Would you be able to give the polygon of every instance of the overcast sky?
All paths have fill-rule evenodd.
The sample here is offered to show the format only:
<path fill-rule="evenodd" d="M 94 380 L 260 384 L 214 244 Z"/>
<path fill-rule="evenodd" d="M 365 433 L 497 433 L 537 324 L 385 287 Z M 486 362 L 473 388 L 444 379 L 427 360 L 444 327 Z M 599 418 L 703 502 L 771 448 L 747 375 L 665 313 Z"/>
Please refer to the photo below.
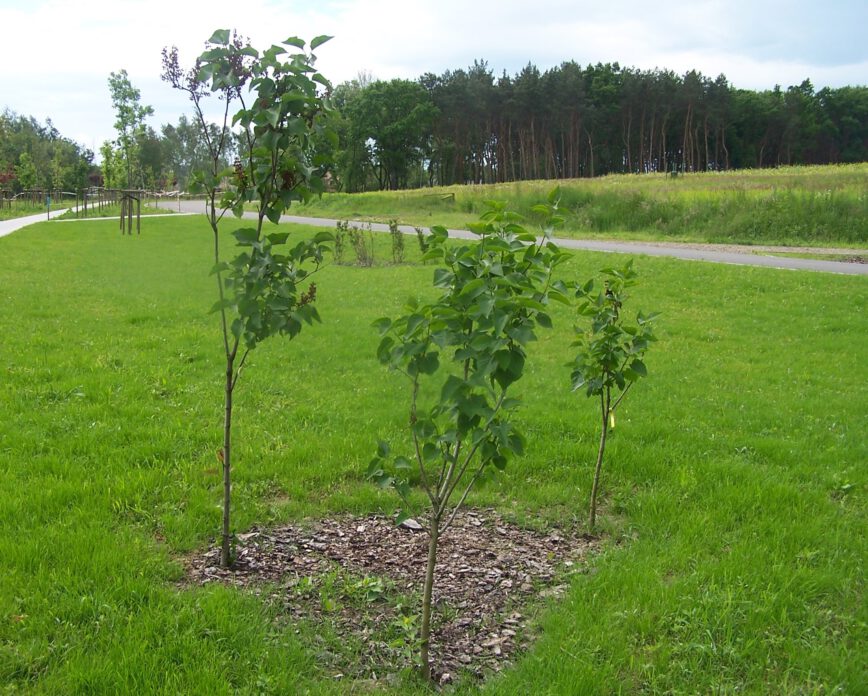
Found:
<path fill-rule="evenodd" d="M 236 28 L 260 49 L 294 35 L 308 40 L 321 33 L 335 36 L 318 50 L 318 67 L 335 85 L 366 70 L 379 79 L 415 78 L 425 73 L 468 67 L 475 59 L 485 59 L 496 75 L 517 72 L 530 61 L 543 70 L 570 59 L 580 63 L 615 62 L 644 69 L 667 68 L 682 74 L 693 68 L 712 78 L 723 73 L 735 87 L 761 89 L 798 84 L 808 77 L 816 88 L 868 84 L 868 1 L 859 0 L 499 0 L 212 0 L 206 3 L 181 0 L 0 0 L 0 106 L 42 121 L 49 117 L 62 134 L 96 151 L 103 140 L 114 138 L 112 110 L 107 85 L 108 73 L 124 69 L 155 113 L 149 123 L 156 129 L 190 111 L 185 99 L 159 80 L 161 47 L 177 45 L 184 65 L 191 63 L 215 28 Z"/>

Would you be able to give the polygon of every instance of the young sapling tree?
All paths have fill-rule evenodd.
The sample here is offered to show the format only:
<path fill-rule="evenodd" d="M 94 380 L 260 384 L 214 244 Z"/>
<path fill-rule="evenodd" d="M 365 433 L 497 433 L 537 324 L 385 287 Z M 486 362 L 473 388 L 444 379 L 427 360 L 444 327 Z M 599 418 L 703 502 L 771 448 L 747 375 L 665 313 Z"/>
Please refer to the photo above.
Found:
<path fill-rule="evenodd" d="M 627 298 L 626 289 L 636 284 L 637 273 L 631 260 L 621 269 L 605 269 L 601 272 L 605 277 L 602 288 L 597 289 L 593 279 L 575 291 L 579 301 L 578 313 L 591 321 L 587 329 L 577 329 L 577 339 L 574 343 L 578 350 L 572 365 L 572 386 L 574 391 L 584 388 L 588 397 L 599 399 L 601 419 L 601 432 L 592 485 L 588 528 L 594 529 L 596 518 L 596 503 L 605 448 L 609 430 L 615 428 L 615 411 L 636 382 L 647 375 L 647 369 L 642 359 L 651 342 L 655 340 L 652 323 L 658 313 L 644 315 L 640 310 L 633 325 L 625 323 L 622 308 Z"/>
<path fill-rule="evenodd" d="M 299 335 L 303 326 L 320 320 L 315 306 L 316 286 L 309 278 L 320 266 L 332 235 L 324 232 L 287 248 L 288 232 L 264 233 L 265 220 L 277 224 L 283 211 L 294 201 L 308 199 L 324 190 L 324 166 L 313 153 L 314 138 L 324 136 L 326 105 L 319 91 L 330 84 L 314 69 L 315 55 L 304 51 L 306 42 L 293 37 L 260 53 L 227 30 L 215 31 L 191 71 L 180 69 L 177 49 L 163 50 L 163 79 L 189 95 L 209 157 L 209 168 L 194 175 L 191 190 L 206 194 L 206 213 L 213 236 L 213 251 L 218 297 L 212 311 L 219 312 L 225 361 L 223 446 L 218 452 L 223 472 L 223 496 L 220 564 L 227 568 L 231 563 L 231 525 L 232 417 L 234 392 L 249 353 L 268 337 L 279 335 L 292 339 Z M 222 260 L 220 239 L 221 223 L 229 210 L 240 219 L 246 203 L 253 203 L 256 211 L 253 223 L 231 231 L 239 249 L 232 260 Z M 209 126 L 204 103 L 209 96 L 221 100 L 222 126 L 215 130 Z M 224 167 L 225 155 L 233 137 L 230 127 L 239 130 L 242 154 L 231 167 Z M 329 38 L 322 35 L 311 42 L 311 52 Z"/>
<path fill-rule="evenodd" d="M 493 469 L 504 469 L 509 458 L 524 451 L 524 439 L 510 419 L 518 401 L 509 394 L 524 372 L 527 344 L 535 339 L 536 326 L 551 327 L 547 306 L 551 298 L 569 304 L 566 286 L 551 277 L 555 268 L 566 256 L 551 240 L 552 227 L 557 223 L 557 189 L 539 211 L 546 215 L 545 235 L 538 240 L 518 223 L 518 217 L 494 202 L 471 229 L 479 238 L 472 244 L 447 245 L 448 232 L 442 227 L 432 227 L 426 258 L 440 262 L 434 273 L 434 286 L 443 291 L 439 298 L 426 305 L 411 299 L 404 315 L 375 322 L 382 338 L 377 351 L 380 362 L 404 374 L 410 385 L 408 431 L 409 453 L 392 457 L 389 444 L 381 441 L 367 473 L 380 486 L 394 487 L 404 503 L 397 522 L 407 520 L 413 505 L 411 484 L 419 488 L 428 508 L 424 526 L 428 536 L 428 554 L 424 580 L 420 634 L 419 668 L 425 679 L 431 679 L 429 655 L 432 597 L 439 540 L 449 528 L 474 485 Z"/>

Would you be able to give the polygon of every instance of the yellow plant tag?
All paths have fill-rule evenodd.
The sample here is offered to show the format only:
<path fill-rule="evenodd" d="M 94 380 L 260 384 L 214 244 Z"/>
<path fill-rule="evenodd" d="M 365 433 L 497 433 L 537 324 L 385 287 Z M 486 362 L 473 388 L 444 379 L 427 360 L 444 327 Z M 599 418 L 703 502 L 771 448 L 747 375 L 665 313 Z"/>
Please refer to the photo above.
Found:
<path fill-rule="evenodd" d="M 615 414 L 613 410 L 609 410 L 609 427 L 612 429 L 616 428 L 615 427 Z"/>

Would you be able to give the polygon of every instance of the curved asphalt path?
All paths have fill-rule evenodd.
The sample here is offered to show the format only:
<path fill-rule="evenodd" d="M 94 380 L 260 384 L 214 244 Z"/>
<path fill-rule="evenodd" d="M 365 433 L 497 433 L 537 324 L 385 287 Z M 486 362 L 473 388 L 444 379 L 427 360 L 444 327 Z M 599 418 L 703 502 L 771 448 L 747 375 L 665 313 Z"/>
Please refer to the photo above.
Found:
<path fill-rule="evenodd" d="M 49 218 L 46 213 L 41 213 L 36 215 L 22 217 L 5 220 L 0 221 L 0 238 L 26 226 L 40 222 L 46 222 Z M 51 217 L 58 217 L 69 210 L 65 208 L 56 210 L 51 212 Z"/>
<path fill-rule="evenodd" d="M 803 270 L 853 275 L 868 275 L 868 264 L 762 255 L 717 250 L 712 248 L 691 248 L 636 242 L 626 242 L 556 238 L 556 243 L 563 248 L 675 258 L 689 260 L 793 270 Z M 299 216 L 283 215 L 280 222 L 334 228 L 337 220 L 333 219 Z M 183 212 L 204 213 L 204 201 L 182 201 L 180 207 Z M 450 230 L 449 237 L 463 239 L 474 239 L 475 235 L 465 230 Z M 381 223 L 370 223 L 374 232 L 389 232 L 388 225 Z M 405 234 L 415 235 L 415 227 L 401 224 L 398 229 Z M 172 210 L 179 210 L 178 202 L 158 204 Z M 245 213 L 244 218 L 256 218 L 255 213 Z"/>
<path fill-rule="evenodd" d="M 675 258 L 689 260 L 793 270 L 803 270 L 853 275 L 868 275 L 868 264 L 762 255 L 717 250 L 712 248 L 690 248 L 634 242 L 624 242 L 557 238 L 556 243 L 563 248 Z M 46 216 L 42 214 L 0 222 L 0 238 L 25 226 L 46 220 Z M 284 215 L 280 222 L 334 228 L 337 220 L 332 219 Z M 180 206 L 177 201 L 158 204 L 170 210 L 191 213 L 204 213 L 204 201 L 181 201 Z M 450 237 L 462 239 L 472 239 L 476 236 L 465 230 L 450 230 Z M 371 223 L 371 230 L 379 232 L 389 232 L 388 225 L 381 223 Z M 415 234 L 415 227 L 401 224 L 400 231 L 409 235 Z M 256 218 L 255 213 L 245 213 L 244 218 Z M 66 211 L 58 210 L 52 214 L 58 215 Z"/>

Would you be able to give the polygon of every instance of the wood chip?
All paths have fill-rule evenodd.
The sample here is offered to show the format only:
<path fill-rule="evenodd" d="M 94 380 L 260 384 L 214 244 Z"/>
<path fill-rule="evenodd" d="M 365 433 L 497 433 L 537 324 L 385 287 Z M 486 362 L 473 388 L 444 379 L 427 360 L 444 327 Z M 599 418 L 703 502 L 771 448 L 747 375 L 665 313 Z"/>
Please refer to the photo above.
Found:
<path fill-rule="evenodd" d="M 413 519 L 396 526 L 392 517 L 373 515 L 322 520 L 308 525 L 290 525 L 268 530 L 254 529 L 236 536 L 235 566 L 227 571 L 219 567 L 219 549 L 209 549 L 186 560 L 190 583 L 222 582 L 258 592 L 267 587 L 263 600 L 275 602 L 292 618 L 329 622 L 338 632 L 359 637 L 366 646 L 365 660 L 342 658 L 321 646 L 314 649 L 319 659 L 332 665 L 336 679 L 387 680 L 411 665 L 411 656 L 396 651 L 385 638 L 399 619 L 394 601 L 385 596 L 359 609 L 358 603 L 336 596 L 327 611 L 320 594 L 319 579 L 338 569 L 350 577 L 347 588 L 364 578 L 384 578 L 398 592 L 421 595 L 428 543 L 423 526 Z M 467 673 L 478 675 L 500 671 L 516 652 L 528 645 L 525 616 L 518 611 L 506 612 L 506 608 L 537 600 L 538 596 L 560 597 L 568 588 L 563 583 L 552 587 L 552 582 L 585 567 L 594 540 L 563 529 L 540 533 L 517 527 L 493 510 L 461 510 L 447 532 L 442 536 L 435 576 L 435 609 L 431 643 L 432 671 L 438 683 L 446 684 Z"/>

